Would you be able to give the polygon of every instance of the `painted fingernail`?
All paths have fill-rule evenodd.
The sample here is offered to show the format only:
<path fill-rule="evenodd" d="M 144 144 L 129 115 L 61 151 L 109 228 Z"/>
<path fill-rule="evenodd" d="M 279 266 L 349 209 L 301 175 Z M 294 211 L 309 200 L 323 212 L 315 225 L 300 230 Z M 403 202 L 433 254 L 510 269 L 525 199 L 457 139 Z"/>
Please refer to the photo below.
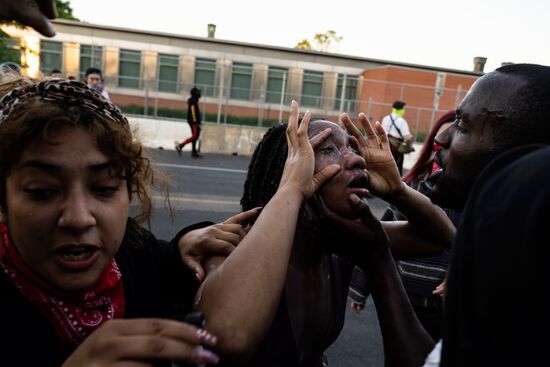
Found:
<path fill-rule="evenodd" d="M 202 346 L 198 346 L 198 356 L 200 360 L 201 363 L 213 364 L 217 364 L 219 361 L 219 357 L 214 353 L 206 349 L 205 350 Z"/>
<path fill-rule="evenodd" d="M 200 329 L 197 331 L 197 335 L 201 341 L 210 345 L 214 345 L 217 341 L 217 338 L 205 330 L 204 329 Z"/>

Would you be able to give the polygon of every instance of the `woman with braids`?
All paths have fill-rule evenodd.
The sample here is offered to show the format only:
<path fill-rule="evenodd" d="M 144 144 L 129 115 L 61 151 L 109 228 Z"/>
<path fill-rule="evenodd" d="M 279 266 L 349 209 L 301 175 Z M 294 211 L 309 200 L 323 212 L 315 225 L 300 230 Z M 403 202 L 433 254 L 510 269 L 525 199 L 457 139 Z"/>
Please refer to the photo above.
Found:
<path fill-rule="evenodd" d="M 309 199 L 304 195 L 284 201 L 279 196 L 285 177 L 285 157 L 292 157 L 285 134 L 286 125 L 271 128 L 256 148 L 250 164 L 241 204 L 243 210 L 274 205 L 291 206 L 294 210 L 291 216 L 281 210 L 270 217 L 269 230 L 251 241 L 239 245 L 224 262 L 221 258 L 209 259 L 207 275 L 197 298 L 197 308 L 203 312 L 209 321 L 207 329 L 218 337 L 218 343 L 214 348 L 224 364 L 242 366 L 304 366 L 318 367 L 327 364 L 322 354 L 338 336 L 343 325 L 347 292 L 354 264 L 360 266 L 374 279 L 373 296 L 377 304 L 386 345 L 387 365 L 401 366 L 420 355 L 422 360 L 433 347 L 433 342 L 420 326 L 402 288 L 388 246 L 448 246 L 454 234 L 454 228 L 442 211 L 422 195 L 403 184 L 392 156 L 386 135 L 379 123 L 374 131 L 364 115 L 360 114 L 360 121 L 367 132 L 368 140 L 363 137 L 346 114 L 341 117 L 351 136 L 337 124 L 321 119 L 309 121 L 310 115 L 305 113 L 300 129 L 309 123 L 308 134 L 312 140 L 330 131 L 331 135 L 323 141 L 314 145 L 315 172 L 322 172 L 335 164 L 341 169 Z M 381 223 L 372 216 L 366 200 L 370 191 L 397 206 L 407 215 L 408 221 Z M 270 241 L 271 237 L 283 230 L 288 236 L 284 241 Z M 288 126 L 296 123 L 297 113 L 294 109 Z M 253 226 L 264 225 L 267 217 L 260 217 Z M 430 228 L 425 228 L 422 223 L 430 223 Z"/>
<path fill-rule="evenodd" d="M 172 360 L 195 364 L 216 363 L 218 358 L 210 349 L 217 339 L 204 330 L 176 320 L 190 310 L 197 287 L 196 275 L 184 265 L 185 259 L 198 250 L 182 240 L 189 230 L 183 230 L 170 242 L 159 241 L 137 223 L 147 219 L 151 211 L 150 187 L 153 183 L 153 170 L 140 142 L 133 136 L 128 121 L 119 109 L 83 83 L 58 79 L 41 82 L 24 79 L 1 80 L 0 85 L 0 101 L 0 344 L 2 348 L 1 364 L 29 366 L 146 365 L 170 365 Z M 257 212 L 253 211 L 233 217 L 234 241 L 238 242 L 242 229 L 238 222 Z M 142 206 L 136 218 L 127 218 L 132 199 Z M 286 181 L 296 187 L 296 174 Z"/>

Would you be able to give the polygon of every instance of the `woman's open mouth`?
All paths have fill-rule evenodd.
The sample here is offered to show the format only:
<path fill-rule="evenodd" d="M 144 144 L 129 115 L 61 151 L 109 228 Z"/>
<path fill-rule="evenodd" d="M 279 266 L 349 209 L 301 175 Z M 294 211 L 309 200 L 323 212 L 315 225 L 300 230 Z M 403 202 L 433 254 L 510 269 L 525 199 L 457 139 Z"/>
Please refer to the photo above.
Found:
<path fill-rule="evenodd" d="M 359 175 L 354 178 L 350 183 L 348 186 L 348 190 L 350 194 L 351 193 L 355 194 L 359 197 L 361 198 L 368 197 L 370 196 L 370 192 L 367 188 L 368 182 L 368 177 L 365 173 L 365 175 Z"/>
<path fill-rule="evenodd" d="M 64 245 L 57 249 L 53 252 L 54 258 L 58 265 L 69 270 L 82 270 L 87 268 L 94 263 L 99 255 L 99 247 L 94 245 Z"/>

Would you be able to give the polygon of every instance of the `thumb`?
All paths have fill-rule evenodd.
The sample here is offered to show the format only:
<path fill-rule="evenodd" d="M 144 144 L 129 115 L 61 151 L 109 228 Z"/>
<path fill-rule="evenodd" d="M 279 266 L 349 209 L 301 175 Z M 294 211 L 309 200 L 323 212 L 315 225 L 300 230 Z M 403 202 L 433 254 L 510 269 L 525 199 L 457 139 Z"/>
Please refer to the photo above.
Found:
<path fill-rule="evenodd" d="M 367 202 L 366 199 L 361 199 L 355 194 L 351 194 L 349 197 L 349 201 L 352 207 L 359 212 L 359 215 L 362 223 L 367 224 L 365 225 L 370 225 L 374 223 L 379 223 L 378 219 L 373 215 Z"/>
<path fill-rule="evenodd" d="M 205 275 L 204 270 L 199 262 L 192 257 L 188 256 L 184 256 L 182 259 L 183 262 L 186 267 L 194 272 L 195 276 L 195 277 L 200 284 L 203 280 Z"/>
<path fill-rule="evenodd" d="M 324 183 L 336 175 L 341 169 L 341 167 L 337 164 L 331 164 L 315 174 L 313 178 L 314 192 Z"/>

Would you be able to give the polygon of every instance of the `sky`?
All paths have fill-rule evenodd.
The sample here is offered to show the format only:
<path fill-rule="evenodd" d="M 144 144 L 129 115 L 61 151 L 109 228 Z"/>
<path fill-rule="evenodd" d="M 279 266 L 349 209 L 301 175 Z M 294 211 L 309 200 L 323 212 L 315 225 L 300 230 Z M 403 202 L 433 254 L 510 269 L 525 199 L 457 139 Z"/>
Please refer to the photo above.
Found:
<path fill-rule="evenodd" d="M 502 62 L 550 64 L 550 48 L 547 43 L 550 38 L 550 1 L 546 0 L 375 0 L 338 0 L 334 1 L 316 0 L 280 0 L 274 1 L 230 0 L 156 0 L 147 2 L 143 0 L 70 0 L 75 16 L 89 23 L 193 36 L 206 37 L 208 23 L 216 24 L 216 38 L 226 40 L 286 47 L 294 47 L 302 38 L 312 39 L 315 34 L 333 30 L 342 37 L 337 52 L 348 55 L 472 71 L 474 56 L 487 57 L 485 71 L 491 71 L 499 67 Z"/>

